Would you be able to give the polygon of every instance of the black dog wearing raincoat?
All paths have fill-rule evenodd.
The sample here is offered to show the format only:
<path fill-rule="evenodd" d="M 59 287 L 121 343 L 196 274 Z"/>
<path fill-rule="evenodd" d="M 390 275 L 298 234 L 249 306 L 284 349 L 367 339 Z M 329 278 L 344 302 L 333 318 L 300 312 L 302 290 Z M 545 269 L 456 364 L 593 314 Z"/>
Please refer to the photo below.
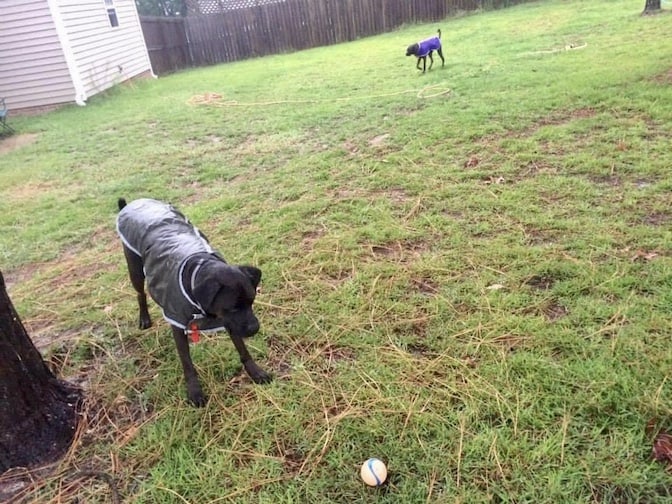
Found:
<path fill-rule="evenodd" d="M 137 293 L 139 308 L 139 328 L 145 329 L 151 326 L 144 286 L 146 279 L 148 293 L 161 308 L 164 317 L 171 326 L 186 381 L 188 399 L 196 406 L 205 406 L 206 400 L 190 356 L 188 336 L 197 337 L 199 331 L 227 330 L 239 354 L 245 370 L 255 383 L 268 383 L 272 377 L 258 366 L 250 356 L 242 338 L 254 335 L 259 329 L 259 323 L 252 309 L 262 272 L 253 266 L 228 265 L 219 253 L 212 249 L 206 237 L 178 210 L 170 204 L 151 199 L 140 199 L 127 203 L 123 198 L 118 201 L 117 231 L 122 241 L 131 281 Z"/>

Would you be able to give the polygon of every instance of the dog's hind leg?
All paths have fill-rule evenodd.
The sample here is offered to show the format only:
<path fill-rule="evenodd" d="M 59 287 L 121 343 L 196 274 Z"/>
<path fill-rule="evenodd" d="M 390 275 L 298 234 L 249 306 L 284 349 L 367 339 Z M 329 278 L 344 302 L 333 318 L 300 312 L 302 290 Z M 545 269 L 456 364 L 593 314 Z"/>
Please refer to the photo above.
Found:
<path fill-rule="evenodd" d="M 429 69 L 430 71 L 433 65 L 433 51 L 430 51 L 428 54 L 430 61 Z"/>
<path fill-rule="evenodd" d="M 254 382 L 258 384 L 265 384 L 272 381 L 272 376 L 265 371 L 253 360 L 248 351 L 242 337 L 229 334 L 239 355 L 242 363 L 247 373 Z"/>
<path fill-rule="evenodd" d="M 198 407 L 202 407 L 206 404 L 207 399 L 202 390 L 199 380 L 197 372 L 193 364 L 190 354 L 188 336 L 184 330 L 171 325 L 175 343 L 183 370 L 186 383 L 187 393 L 187 397 L 192 404 Z"/>
<path fill-rule="evenodd" d="M 440 47 L 438 50 L 437 48 L 437 53 L 440 57 L 442 61 L 442 67 L 446 66 L 445 65 L 445 61 L 444 57 L 442 53 L 442 49 Z"/>
<path fill-rule="evenodd" d="M 127 264 L 130 278 L 132 284 L 137 293 L 137 297 L 139 308 L 139 329 L 148 329 L 152 324 L 148 309 L 147 297 L 144 289 L 145 277 L 142 259 L 136 254 L 124 245 L 123 249 Z"/>

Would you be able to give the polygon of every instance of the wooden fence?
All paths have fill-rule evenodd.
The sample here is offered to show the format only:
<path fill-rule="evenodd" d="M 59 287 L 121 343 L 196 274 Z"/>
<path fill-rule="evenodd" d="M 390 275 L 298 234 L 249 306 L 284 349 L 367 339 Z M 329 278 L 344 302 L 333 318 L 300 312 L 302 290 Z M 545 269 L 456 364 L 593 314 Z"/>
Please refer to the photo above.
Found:
<path fill-rule="evenodd" d="M 525 0 L 286 0 L 272 3 L 265 3 L 252 7 L 205 15 L 192 15 L 182 18 L 141 18 L 154 72 L 161 74 L 185 67 L 215 64 L 339 43 L 390 31 L 406 23 L 437 21 L 461 11 L 498 8 L 520 3 Z"/>
<path fill-rule="evenodd" d="M 141 24 L 153 71 L 158 75 L 165 74 L 194 65 L 189 49 L 185 28 L 184 18 L 170 17 L 157 17 L 141 16 Z"/>

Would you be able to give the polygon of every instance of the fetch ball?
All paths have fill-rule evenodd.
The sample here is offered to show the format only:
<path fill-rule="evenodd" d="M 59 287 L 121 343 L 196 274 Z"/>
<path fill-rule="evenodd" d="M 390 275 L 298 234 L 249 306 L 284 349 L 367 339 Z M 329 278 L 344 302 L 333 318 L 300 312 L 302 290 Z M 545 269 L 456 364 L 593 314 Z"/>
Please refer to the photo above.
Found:
<path fill-rule="evenodd" d="M 370 458 L 364 462 L 361 467 L 360 474 L 363 481 L 368 485 L 374 487 L 382 485 L 387 477 L 387 469 L 385 464 L 380 460 L 376 458 Z"/>

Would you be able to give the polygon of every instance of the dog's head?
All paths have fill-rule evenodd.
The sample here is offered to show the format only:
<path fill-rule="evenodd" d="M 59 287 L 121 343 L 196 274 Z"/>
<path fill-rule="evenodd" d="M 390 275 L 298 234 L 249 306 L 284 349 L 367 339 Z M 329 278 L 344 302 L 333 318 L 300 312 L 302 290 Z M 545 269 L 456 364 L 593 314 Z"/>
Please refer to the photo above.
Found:
<path fill-rule="evenodd" d="M 406 52 L 406 56 L 417 55 L 419 51 L 419 45 L 418 43 L 414 43 L 416 44 L 409 45 Z"/>
<path fill-rule="evenodd" d="M 220 319 L 224 322 L 226 328 L 233 336 L 248 337 L 254 335 L 259 329 L 259 321 L 253 312 L 252 307 L 261 278 L 261 270 L 252 266 L 242 266 L 230 265 L 218 260 L 212 260 L 205 262 L 197 272 L 193 284 L 193 296 L 195 301 L 199 303 L 208 316 Z"/>

